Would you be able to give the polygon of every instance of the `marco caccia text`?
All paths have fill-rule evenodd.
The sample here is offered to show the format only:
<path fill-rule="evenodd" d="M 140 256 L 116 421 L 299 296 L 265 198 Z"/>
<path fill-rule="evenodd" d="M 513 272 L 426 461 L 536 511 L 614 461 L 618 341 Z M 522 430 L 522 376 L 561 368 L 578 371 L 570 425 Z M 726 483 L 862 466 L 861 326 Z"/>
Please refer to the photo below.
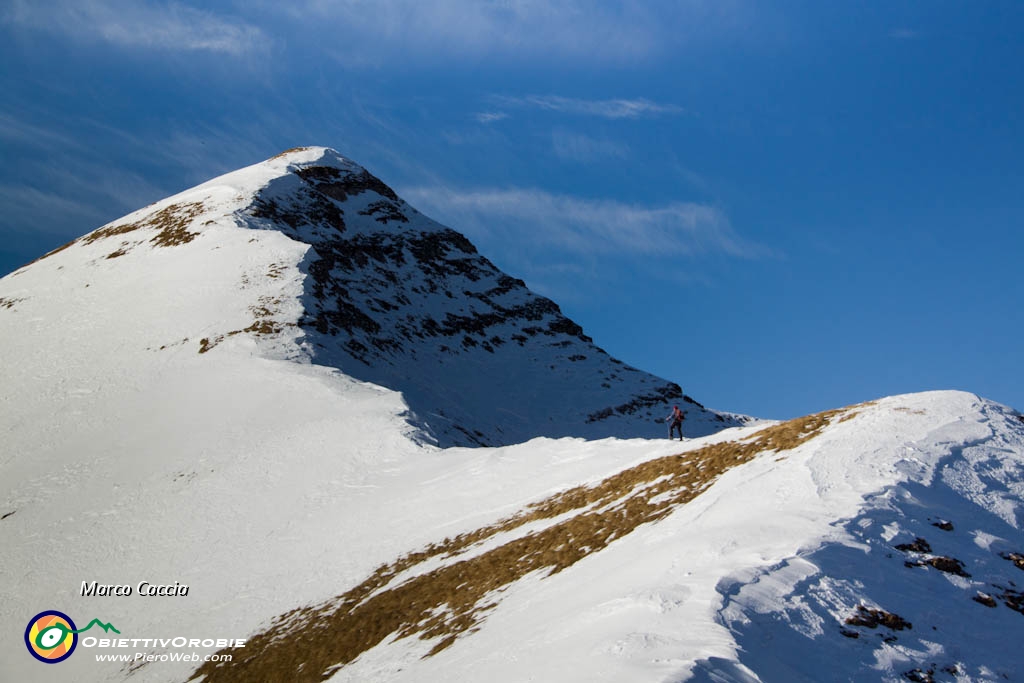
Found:
<path fill-rule="evenodd" d="M 116 585 L 100 584 L 96 581 L 90 582 L 82 581 L 81 593 L 82 597 L 104 596 L 128 596 L 137 595 L 147 597 L 151 596 L 178 597 L 188 596 L 189 586 L 176 581 L 172 584 L 154 584 L 147 581 L 139 582 L 135 588 L 128 584 Z"/>

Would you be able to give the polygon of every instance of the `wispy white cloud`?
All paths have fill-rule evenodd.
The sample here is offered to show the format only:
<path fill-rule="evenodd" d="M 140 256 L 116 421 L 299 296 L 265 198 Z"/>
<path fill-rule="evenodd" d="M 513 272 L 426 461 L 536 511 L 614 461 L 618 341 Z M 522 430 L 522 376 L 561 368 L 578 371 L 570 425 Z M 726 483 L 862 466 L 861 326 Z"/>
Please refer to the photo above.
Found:
<path fill-rule="evenodd" d="M 473 238 L 495 243 L 525 243 L 536 249 L 553 249 L 586 255 L 603 254 L 630 255 L 692 255 L 715 252 L 743 258 L 756 258 L 768 255 L 770 250 L 744 240 L 734 232 L 726 215 L 716 207 L 695 203 L 675 202 L 654 206 L 648 206 L 603 199 L 590 199 L 550 193 L 539 189 L 499 189 L 457 190 L 441 187 L 403 188 L 403 194 L 411 203 L 456 229 L 464 231 Z"/>
<path fill-rule="evenodd" d="M 0 12 L 0 21 L 15 26 L 64 34 L 83 41 L 99 41 L 127 48 L 145 48 L 184 52 L 201 51 L 239 56 L 262 49 L 266 37 L 260 29 L 241 20 L 230 18 L 177 2 L 159 2 L 151 0 L 61 0 L 41 1 L 14 0 Z"/>
<path fill-rule="evenodd" d="M 500 105 L 510 107 L 534 108 L 543 110 L 576 115 L 594 116 L 612 119 L 632 119 L 684 113 L 684 109 L 676 105 L 657 103 L 644 98 L 626 99 L 621 98 L 597 100 L 573 98 L 555 95 L 537 95 L 517 96 L 494 95 L 490 99 Z"/>
<path fill-rule="evenodd" d="M 260 7 L 266 11 L 288 16 L 307 25 L 312 24 L 336 34 L 339 59 L 362 63 L 372 56 L 382 59 L 414 53 L 427 58 L 470 55 L 475 57 L 500 56 L 517 60 L 529 60 L 552 57 L 581 58 L 604 63 L 637 60 L 658 53 L 672 44 L 673 37 L 653 10 L 644 9 L 624 0 L 595 3 L 585 0 L 562 0 L 555 2 L 536 0 L 300 0 L 284 3 L 273 0 L 261 0 Z"/>
<path fill-rule="evenodd" d="M 24 144 L 35 146 L 45 143 L 57 145 L 67 148 L 72 147 L 79 147 L 78 141 L 61 131 L 37 124 L 6 113 L 0 113 L 0 139 L 13 144 Z"/>
<path fill-rule="evenodd" d="M 715 264 L 721 258 L 750 260 L 776 257 L 776 251 L 738 236 L 724 211 L 714 206 L 685 202 L 672 202 L 650 205 L 564 195 L 531 188 L 481 189 L 455 189 L 442 185 L 398 188 L 398 193 L 434 219 L 466 235 L 503 270 L 525 280 L 532 289 L 563 303 L 592 304 L 594 296 L 615 298 L 639 279 L 671 286 L 704 287 L 713 285 Z"/>
<path fill-rule="evenodd" d="M 75 114 L 55 120 L 29 107 L 18 113 L 0 113 L 0 142 L 9 145 L 16 163 L 16 172 L 0 176 L 0 234 L 52 234 L 68 241 L 108 221 L 217 174 L 270 155 L 275 147 L 266 143 L 251 121 L 242 127 L 214 128 L 193 122 L 184 130 L 172 124 L 156 133 L 139 133 Z M 39 254 L 27 253 L 25 261 Z M 225 161 L 228 154 L 237 156 Z"/>
<path fill-rule="evenodd" d="M 505 119 L 509 116 L 506 112 L 496 111 L 497 112 L 490 111 L 486 112 L 480 112 L 475 115 L 475 119 L 479 122 L 485 124 L 491 123 Z"/>
<path fill-rule="evenodd" d="M 4 205 L 4 214 L 0 222 L 0 227 L 18 231 L 45 234 L 61 234 L 65 232 L 65 225 L 69 218 L 80 220 L 80 232 L 86 232 L 98 226 L 107 217 L 88 201 L 78 201 L 68 198 L 61 193 L 44 191 L 24 184 L 12 185 L 0 184 L 0 205 Z"/>

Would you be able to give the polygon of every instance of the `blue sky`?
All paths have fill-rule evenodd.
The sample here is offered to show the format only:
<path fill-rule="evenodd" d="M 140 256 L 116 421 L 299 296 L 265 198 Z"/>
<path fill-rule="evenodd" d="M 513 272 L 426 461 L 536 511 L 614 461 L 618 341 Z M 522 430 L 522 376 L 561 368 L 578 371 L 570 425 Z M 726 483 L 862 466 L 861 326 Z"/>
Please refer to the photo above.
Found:
<path fill-rule="evenodd" d="M 647 3 L 519 0 L 315 0 L 194 3 L 144 0 L 5 1 L 0 14 L 0 274 L 137 207 L 296 145 L 330 145 L 370 169 L 421 211 L 467 234 L 493 262 L 554 300 L 612 355 L 673 380 L 708 406 L 780 419 L 900 392 L 962 388 L 1023 409 L 1024 141 L 1024 2 L 851 2 L 704 0 Z"/>

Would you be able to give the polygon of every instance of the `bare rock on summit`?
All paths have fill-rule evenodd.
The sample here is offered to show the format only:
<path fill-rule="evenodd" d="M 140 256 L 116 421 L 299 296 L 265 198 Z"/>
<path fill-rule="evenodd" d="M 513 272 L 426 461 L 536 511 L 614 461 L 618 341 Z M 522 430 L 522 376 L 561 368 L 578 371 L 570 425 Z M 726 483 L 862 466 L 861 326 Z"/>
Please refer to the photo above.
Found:
<path fill-rule="evenodd" d="M 609 356 L 549 299 L 532 293 L 523 281 L 501 272 L 465 236 L 420 214 L 374 175 L 331 150 L 322 149 L 308 161 L 296 161 L 255 194 L 249 207 L 237 214 L 247 227 L 277 230 L 312 247 L 300 267 L 306 274 L 303 299 L 305 313 L 299 322 L 317 362 L 342 368 L 346 374 L 402 391 L 418 423 L 442 445 L 499 445 L 541 436 L 662 436 L 660 420 L 671 402 L 685 402 L 689 410 L 688 433 L 704 435 L 741 422 L 735 417 L 715 414 L 686 396 L 677 384 L 640 371 Z"/>

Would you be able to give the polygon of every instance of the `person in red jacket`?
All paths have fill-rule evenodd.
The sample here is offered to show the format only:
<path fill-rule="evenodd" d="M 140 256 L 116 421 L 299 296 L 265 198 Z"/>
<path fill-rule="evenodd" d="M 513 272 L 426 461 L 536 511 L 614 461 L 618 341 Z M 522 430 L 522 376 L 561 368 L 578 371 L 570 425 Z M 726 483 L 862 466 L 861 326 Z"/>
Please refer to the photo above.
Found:
<path fill-rule="evenodd" d="M 674 405 L 672 413 L 666 418 L 666 422 L 670 422 L 669 433 L 669 439 L 673 438 L 673 434 L 676 429 L 679 433 L 679 440 L 683 441 L 682 424 L 686 415 L 679 409 L 678 405 Z"/>

